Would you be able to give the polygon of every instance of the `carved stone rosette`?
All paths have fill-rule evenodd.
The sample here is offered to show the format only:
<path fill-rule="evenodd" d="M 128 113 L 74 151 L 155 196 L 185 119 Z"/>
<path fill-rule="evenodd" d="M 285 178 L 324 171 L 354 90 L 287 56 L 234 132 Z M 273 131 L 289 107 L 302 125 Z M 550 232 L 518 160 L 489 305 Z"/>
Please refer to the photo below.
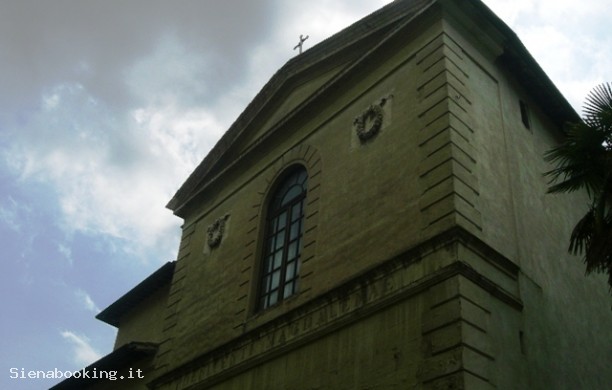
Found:
<path fill-rule="evenodd" d="M 230 214 L 228 214 L 215 220 L 207 229 L 208 245 L 211 249 L 219 246 L 221 242 L 225 228 L 225 223 Z"/>
<path fill-rule="evenodd" d="M 353 124 L 357 135 L 362 143 L 366 142 L 378 134 L 382 127 L 384 116 L 384 112 L 383 107 L 386 102 L 387 98 L 383 98 L 377 103 L 372 104 L 358 116 L 354 119 Z"/>

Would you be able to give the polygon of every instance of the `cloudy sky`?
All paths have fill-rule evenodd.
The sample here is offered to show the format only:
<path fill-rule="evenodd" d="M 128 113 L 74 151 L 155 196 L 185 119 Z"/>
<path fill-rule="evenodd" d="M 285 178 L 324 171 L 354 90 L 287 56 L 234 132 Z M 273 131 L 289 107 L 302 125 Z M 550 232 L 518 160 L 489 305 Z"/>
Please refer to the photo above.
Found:
<path fill-rule="evenodd" d="M 300 34 L 309 34 L 306 49 L 390 1 L 386 0 L 222 0 L 185 0 L 172 2 L 159 0 L 0 0 L 0 253 L 3 269 L 0 278 L 2 307 L 0 349 L 0 388 L 21 389 L 46 388 L 50 382 L 10 378 L 10 368 L 33 370 L 75 370 L 111 351 L 116 329 L 94 319 L 96 314 L 176 254 L 181 221 L 164 207 L 174 192 L 268 79 L 285 62 L 297 53 L 292 50 Z M 612 41 L 609 25 L 609 0 L 486 0 L 486 4 L 512 27 L 546 72 L 576 109 L 593 85 L 612 79 Z"/>

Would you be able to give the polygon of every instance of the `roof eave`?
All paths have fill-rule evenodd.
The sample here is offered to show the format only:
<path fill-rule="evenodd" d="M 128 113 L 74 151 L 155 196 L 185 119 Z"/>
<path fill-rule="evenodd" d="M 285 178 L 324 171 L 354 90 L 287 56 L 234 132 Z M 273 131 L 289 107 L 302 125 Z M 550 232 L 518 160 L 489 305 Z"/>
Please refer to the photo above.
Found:
<path fill-rule="evenodd" d="M 504 42 L 500 42 L 504 50 L 498 58 L 499 63 L 513 73 L 526 92 L 536 99 L 537 103 L 541 106 L 555 124 L 561 129 L 567 121 L 579 121 L 580 117 L 572 106 L 562 94 L 524 45 L 516 33 L 485 4 L 479 0 L 469 0 L 479 11 L 504 38 Z"/>
<path fill-rule="evenodd" d="M 120 318 L 139 303 L 163 286 L 171 282 L 176 261 L 172 261 L 165 264 L 145 279 L 106 308 L 96 315 L 96 318 L 112 326 L 118 327 L 120 322 Z"/>

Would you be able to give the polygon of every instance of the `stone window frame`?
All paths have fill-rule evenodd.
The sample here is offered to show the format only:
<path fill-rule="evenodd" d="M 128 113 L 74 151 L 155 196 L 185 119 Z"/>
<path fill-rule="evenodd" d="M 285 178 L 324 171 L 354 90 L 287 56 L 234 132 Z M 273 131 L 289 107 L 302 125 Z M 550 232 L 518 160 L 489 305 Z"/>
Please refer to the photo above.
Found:
<path fill-rule="evenodd" d="M 304 221 L 304 210 L 308 194 L 308 170 L 301 164 L 293 164 L 286 169 L 274 185 L 268 199 L 263 236 L 260 273 L 258 277 L 259 287 L 257 295 L 257 310 L 265 310 L 277 304 L 295 294 L 299 290 L 301 258 L 303 243 Z M 280 201 L 279 197 L 289 196 L 293 189 L 297 189 L 302 192 L 291 197 L 285 202 Z"/>
<path fill-rule="evenodd" d="M 307 297 L 310 290 L 309 281 L 312 275 L 312 260 L 315 259 L 320 198 L 322 162 L 318 149 L 308 144 L 299 144 L 288 151 L 271 164 L 262 172 L 257 197 L 259 201 L 252 206 L 253 213 L 248 220 L 249 226 L 245 248 L 244 265 L 240 286 L 244 294 L 239 300 L 246 298 L 248 305 L 239 311 L 246 312 L 245 320 L 254 315 L 275 310 L 259 310 L 259 298 L 261 269 L 263 261 L 263 242 L 266 225 L 267 207 L 271 194 L 279 180 L 293 165 L 303 165 L 308 175 L 308 191 L 304 207 L 304 220 L 300 275 L 300 288 L 295 294 L 274 307 L 283 306 L 295 300 L 300 301 L 302 297 Z"/>

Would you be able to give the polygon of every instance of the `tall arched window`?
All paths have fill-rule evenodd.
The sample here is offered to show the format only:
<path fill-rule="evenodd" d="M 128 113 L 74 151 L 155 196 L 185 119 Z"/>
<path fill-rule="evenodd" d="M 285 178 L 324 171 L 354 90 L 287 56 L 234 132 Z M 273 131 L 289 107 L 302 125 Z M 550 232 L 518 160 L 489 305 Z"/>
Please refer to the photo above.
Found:
<path fill-rule="evenodd" d="M 292 295 L 298 290 L 301 249 L 304 219 L 304 206 L 306 197 L 308 176 L 305 167 L 299 166 L 291 170 L 278 185 L 268 204 L 267 216 L 258 307 L 261 310 L 273 305 Z"/>

